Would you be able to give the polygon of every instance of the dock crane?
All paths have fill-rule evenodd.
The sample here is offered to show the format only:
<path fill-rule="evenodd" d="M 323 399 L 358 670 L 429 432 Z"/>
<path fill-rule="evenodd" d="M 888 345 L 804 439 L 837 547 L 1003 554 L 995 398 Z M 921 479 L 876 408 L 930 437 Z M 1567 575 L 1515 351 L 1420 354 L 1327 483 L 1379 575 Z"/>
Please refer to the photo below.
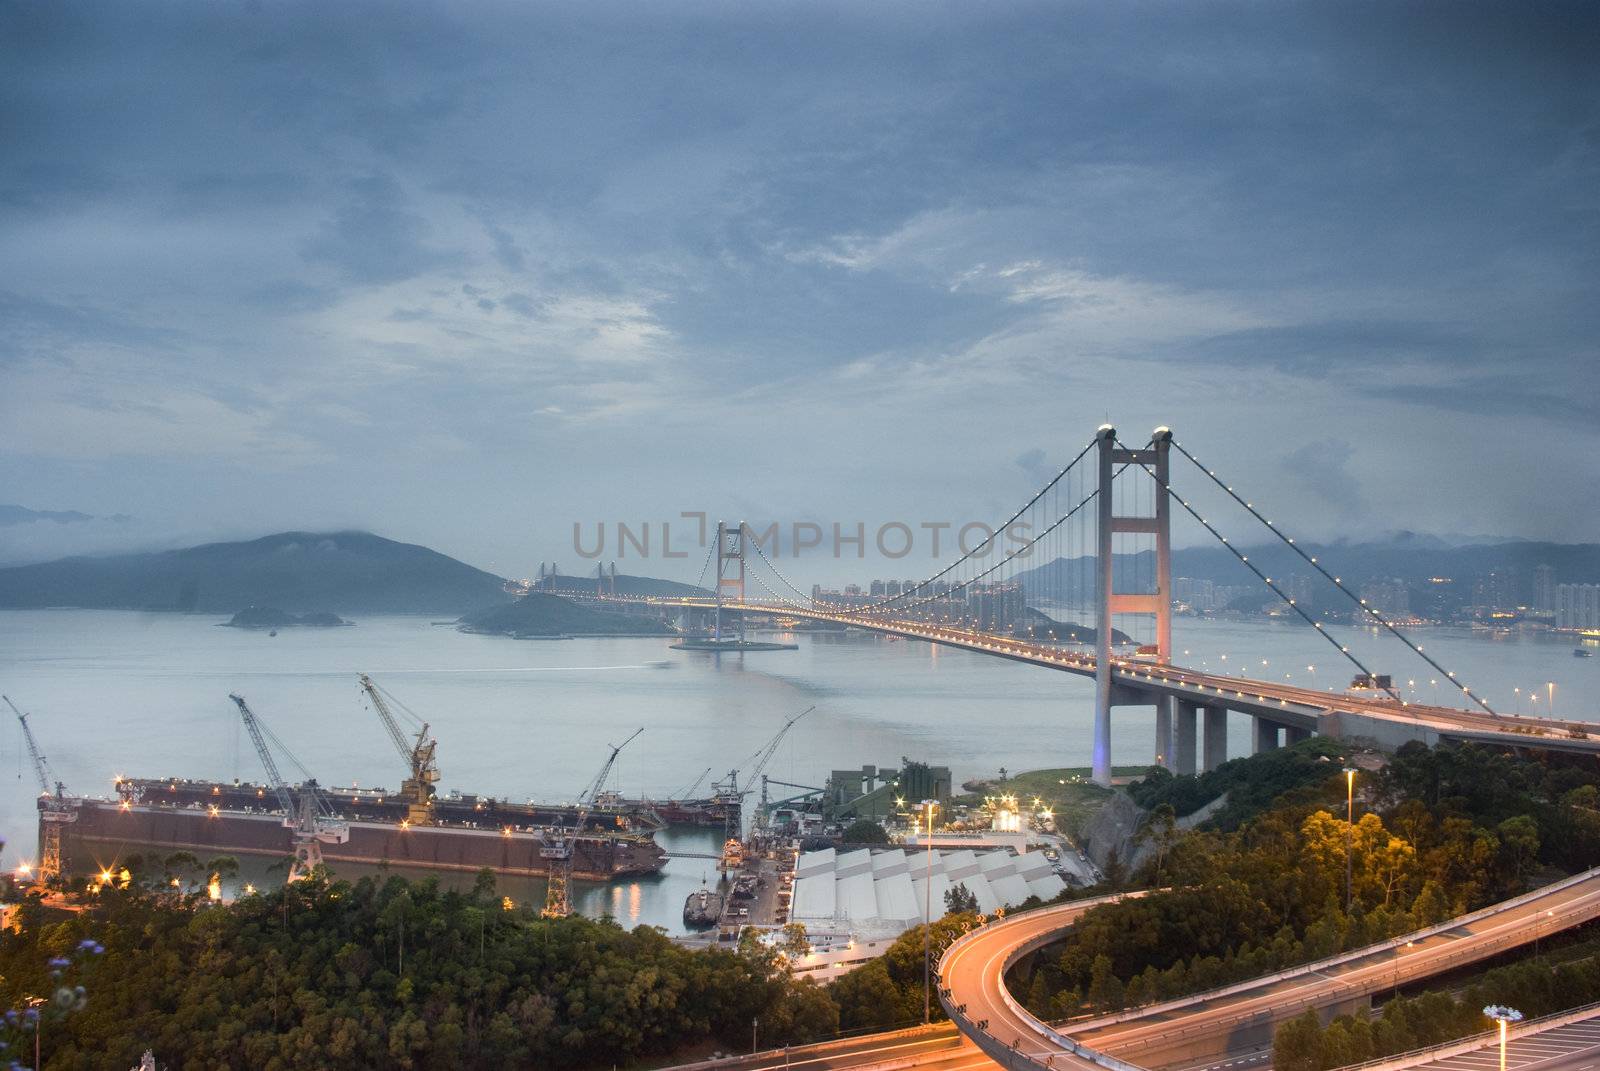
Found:
<path fill-rule="evenodd" d="M 578 799 L 578 811 L 572 834 L 568 834 L 565 826 L 546 831 L 546 837 L 540 850 L 541 857 L 552 860 L 553 865 L 548 879 L 546 903 L 540 914 L 546 918 L 562 918 L 571 914 L 570 885 L 575 836 L 582 831 L 590 813 L 597 804 L 620 752 L 645 730 L 641 727 L 619 744 L 611 746 L 611 751 L 596 777 L 583 789 Z"/>
<path fill-rule="evenodd" d="M 78 820 L 78 801 L 67 795 L 63 784 L 54 774 L 38 746 L 28 721 L 29 716 L 18 709 L 8 696 L 0 696 L 17 716 L 40 787 L 40 797 L 43 801 L 40 813 L 40 860 L 37 871 L 40 882 L 59 877 L 62 871 L 62 856 L 61 849 L 62 827 Z"/>
<path fill-rule="evenodd" d="M 705 779 L 711 773 L 712 767 L 707 767 L 690 785 L 668 796 L 668 800 L 675 800 L 686 799 L 693 796 Z"/>
<path fill-rule="evenodd" d="M 764 776 L 764 772 L 783 740 L 794 725 L 817 708 L 813 706 L 788 719 L 766 744 L 746 760 L 742 767 L 731 770 L 726 781 L 718 785 L 718 798 L 727 802 L 725 813 L 725 844 L 722 869 L 736 869 L 742 861 L 742 846 L 740 840 L 744 801 L 751 793 L 756 782 Z M 763 811 L 758 811 L 753 823 L 752 833 L 758 836 L 765 832 L 766 817 Z M 747 773 L 746 786 L 742 791 L 738 786 L 738 778 L 742 768 Z"/>
<path fill-rule="evenodd" d="M 283 824 L 293 831 L 294 858 L 288 873 L 289 882 L 297 881 L 322 864 L 321 845 L 325 843 L 346 843 L 349 838 L 349 825 L 333 815 L 313 778 L 307 777 L 300 787 L 298 799 L 280 774 L 267 738 L 305 774 L 304 768 L 271 729 L 261 722 L 242 696 L 230 693 L 229 698 L 235 703 L 264 768 L 272 788 L 285 815 Z"/>
<path fill-rule="evenodd" d="M 440 776 L 435 760 L 436 741 L 427 737 L 429 725 L 407 709 L 404 705 L 374 683 L 368 675 L 360 674 L 359 680 L 403 761 L 407 763 L 410 775 L 402 784 L 402 794 L 407 801 L 407 821 L 413 825 L 430 824 L 433 820 L 433 804 L 436 791 L 434 787 Z M 419 726 L 414 741 L 408 741 L 385 697 Z"/>

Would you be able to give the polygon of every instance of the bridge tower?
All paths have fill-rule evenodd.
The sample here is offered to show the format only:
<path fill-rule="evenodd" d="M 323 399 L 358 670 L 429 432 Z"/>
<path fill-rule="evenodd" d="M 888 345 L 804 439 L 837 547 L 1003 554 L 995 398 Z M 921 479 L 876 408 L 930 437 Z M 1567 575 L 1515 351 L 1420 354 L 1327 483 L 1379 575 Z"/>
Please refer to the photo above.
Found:
<path fill-rule="evenodd" d="M 722 609 L 725 601 L 732 595 L 732 601 L 742 605 L 745 598 L 745 541 L 746 525 L 742 521 L 736 526 L 729 527 L 725 521 L 718 521 L 716 555 L 717 573 L 715 593 L 716 599 L 713 639 L 722 640 Z M 742 645 L 745 640 L 744 614 L 742 610 L 738 616 L 738 640 Z"/>
<path fill-rule="evenodd" d="M 1171 519 L 1168 490 L 1171 431 L 1164 426 L 1155 430 L 1150 447 L 1133 450 L 1118 445 L 1114 426 L 1102 425 L 1096 433 L 1099 474 L 1097 503 L 1097 646 L 1095 714 L 1093 739 L 1092 778 L 1099 784 L 1110 785 L 1112 773 L 1110 741 L 1111 706 L 1148 701 L 1137 693 L 1114 686 L 1112 657 L 1113 614 L 1139 614 L 1154 617 L 1158 662 L 1171 662 Z M 1156 563 L 1155 592 L 1117 593 L 1113 571 L 1116 533 L 1138 533 L 1154 535 Z M 1117 516 L 1112 486 L 1119 465 L 1140 467 L 1155 477 L 1154 512 L 1152 516 Z M 1171 728 L 1170 699 L 1157 698 L 1158 761 L 1169 761 Z"/>

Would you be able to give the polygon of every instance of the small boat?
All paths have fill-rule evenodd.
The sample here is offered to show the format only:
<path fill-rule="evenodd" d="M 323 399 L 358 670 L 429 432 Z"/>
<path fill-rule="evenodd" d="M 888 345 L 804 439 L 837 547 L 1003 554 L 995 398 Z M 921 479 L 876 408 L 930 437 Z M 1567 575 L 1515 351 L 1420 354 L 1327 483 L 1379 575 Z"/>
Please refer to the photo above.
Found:
<path fill-rule="evenodd" d="M 269 637 L 275 637 L 279 634 L 276 629 L 273 629 L 268 632 Z"/>
<path fill-rule="evenodd" d="M 723 895 L 703 887 L 687 896 L 684 907 L 683 918 L 686 927 L 693 929 L 706 929 L 717 925 L 721 917 L 723 906 Z"/>
<path fill-rule="evenodd" d="M 1574 657 L 1587 658 L 1592 656 L 1592 652 L 1586 648 L 1578 647 L 1573 650 Z"/>
<path fill-rule="evenodd" d="M 669 660 L 652 660 L 644 663 L 646 668 L 659 669 L 669 669 L 674 667 L 675 663 Z"/>

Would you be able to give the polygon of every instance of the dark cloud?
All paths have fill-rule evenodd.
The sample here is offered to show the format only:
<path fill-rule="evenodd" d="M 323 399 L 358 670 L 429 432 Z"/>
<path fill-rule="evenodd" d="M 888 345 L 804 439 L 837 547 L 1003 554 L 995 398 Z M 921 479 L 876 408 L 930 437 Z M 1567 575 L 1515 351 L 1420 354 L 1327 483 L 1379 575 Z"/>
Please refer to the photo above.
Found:
<path fill-rule="evenodd" d="M 427 244 L 427 224 L 421 215 L 411 210 L 398 183 L 387 175 L 375 175 L 350 182 L 340 207 L 301 248 L 308 260 L 330 264 L 354 283 L 382 283 L 411 278 L 445 261 L 444 255 Z"/>
<path fill-rule="evenodd" d="M 0 418 L 25 468 L 8 498 L 116 504 L 133 486 L 242 523 L 309 511 L 382 528 L 407 523 L 421 501 L 445 542 L 560 540 L 561 520 L 623 495 L 671 512 L 758 480 L 761 502 L 868 514 L 892 487 L 906 508 L 939 517 L 963 502 L 1002 501 L 1049 477 L 1102 418 L 1234 442 L 1246 430 L 1312 440 L 1277 466 L 1246 445 L 1221 446 L 1332 535 L 1353 516 L 1382 509 L 1379 451 L 1343 428 L 1372 423 L 1415 445 L 1454 444 L 1427 463 L 1451 479 L 1507 486 L 1505 513 L 1567 538 L 1600 525 L 1599 506 L 1541 505 L 1519 474 L 1539 460 L 1541 436 L 1566 436 L 1580 480 L 1600 476 L 1596 279 L 1600 269 L 1600 14 L 1593 5 L 1194 4 L 1153 10 L 1089 4 L 613 4 L 220 5 L 181 0 L 161 6 L 0 4 Z M 707 450 L 708 426 L 731 442 L 805 443 L 805 464 L 777 465 L 770 450 Z M 1390 525 L 1447 530 L 1469 522 L 1414 496 Z M 377 428 L 405 427 L 382 459 L 370 449 Z M 291 479 L 267 470 L 291 455 L 310 469 Z M 221 462 L 205 453 L 233 440 L 252 444 Z M 532 466 L 539 494 L 507 496 Z"/>
<path fill-rule="evenodd" d="M 1357 477 L 1352 473 L 1350 465 L 1355 452 L 1350 443 L 1341 439 L 1326 439 L 1305 443 L 1289 451 L 1282 459 L 1283 469 L 1304 488 L 1337 508 L 1350 524 L 1357 524 L 1362 520 L 1367 508 Z"/>

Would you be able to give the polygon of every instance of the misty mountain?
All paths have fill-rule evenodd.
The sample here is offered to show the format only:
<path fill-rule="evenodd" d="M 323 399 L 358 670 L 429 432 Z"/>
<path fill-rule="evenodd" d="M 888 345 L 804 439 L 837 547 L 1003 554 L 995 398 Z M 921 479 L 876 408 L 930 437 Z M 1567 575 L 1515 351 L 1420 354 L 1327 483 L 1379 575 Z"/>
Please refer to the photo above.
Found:
<path fill-rule="evenodd" d="M 285 532 L 250 541 L 216 543 L 163 552 L 72 558 L 0 569 L 0 608 L 72 607 L 118 609 L 189 610 L 232 613 L 250 605 L 267 605 L 289 612 L 417 612 L 455 614 L 510 600 L 500 578 L 422 546 L 399 543 L 366 532 Z"/>
<path fill-rule="evenodd" d="M 107 517 L 101 517 L 75 510 L 56 511 L 31 509 L 14 503 L 0 503 L 0 527 L 5 527 L 46 522 L 52 522 L 56 524 L 81 524 L 99 520 L 123 523 L 133 520 L 127 514 L 118 514 Z"/>

